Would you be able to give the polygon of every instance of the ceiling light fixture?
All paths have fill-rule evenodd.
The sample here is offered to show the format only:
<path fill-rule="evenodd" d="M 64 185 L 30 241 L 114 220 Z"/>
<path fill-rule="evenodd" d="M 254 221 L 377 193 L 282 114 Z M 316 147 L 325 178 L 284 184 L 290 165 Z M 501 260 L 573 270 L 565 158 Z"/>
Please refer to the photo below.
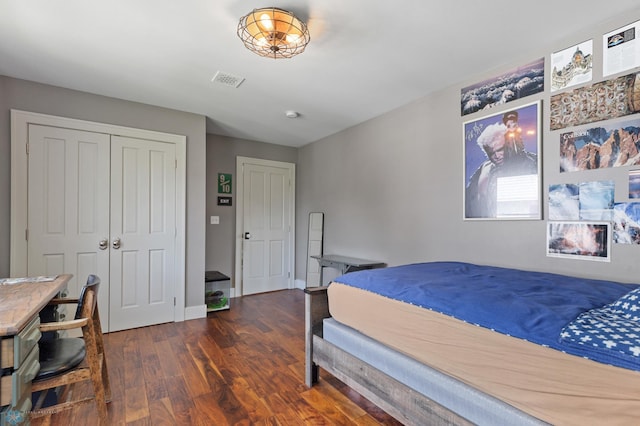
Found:
<path fill-rule="evenodd" d="M 247 48 L 260 56 L 269 57 L 276 59 L 283 58 L 290 58 L 303 52 L 310 40 L 310 36 L 306 24 L 289 11 L 273 7 L 255 9 L 241 18 L 238 26 L 237 33 Z"/>

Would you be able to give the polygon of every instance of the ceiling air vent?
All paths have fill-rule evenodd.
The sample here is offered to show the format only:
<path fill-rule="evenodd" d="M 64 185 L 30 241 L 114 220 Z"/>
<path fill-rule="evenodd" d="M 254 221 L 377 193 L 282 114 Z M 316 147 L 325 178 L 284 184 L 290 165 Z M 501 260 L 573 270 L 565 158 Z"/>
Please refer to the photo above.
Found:
<path fill-rule="evenodd" d="M 214 75 L 211 81 L 216 84 L 237 88 L 241 85 L 244 80 L 244 78 L 227 73 L 219 71 Z"/>

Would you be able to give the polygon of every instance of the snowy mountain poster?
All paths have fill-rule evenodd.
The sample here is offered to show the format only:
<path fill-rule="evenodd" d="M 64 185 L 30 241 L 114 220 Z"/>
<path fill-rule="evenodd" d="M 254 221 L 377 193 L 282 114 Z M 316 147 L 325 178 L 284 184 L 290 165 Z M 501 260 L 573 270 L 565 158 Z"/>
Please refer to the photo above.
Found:
<path fill-rule="evenodd" d="M 544 91 L 544 57 L 509 71 L 503 74 L 470 86 L 461 89 L 461 115 L 463 116 L 477 111 L 485 110 Z"/>

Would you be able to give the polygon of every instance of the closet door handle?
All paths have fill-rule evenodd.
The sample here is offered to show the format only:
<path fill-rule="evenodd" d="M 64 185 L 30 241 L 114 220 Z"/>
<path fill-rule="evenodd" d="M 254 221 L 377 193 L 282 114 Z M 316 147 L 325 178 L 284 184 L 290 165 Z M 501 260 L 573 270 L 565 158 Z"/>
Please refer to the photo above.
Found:
<path fill-rule="evenodd" d="M 119 249 L 121 246 L 121 242 L 120 238 L 115 238 L 112 243 L 112 247 L 115 249 Z"/>
<path fill-rule="evenodd" d="M 245 240 L 249 240 L 251 237 L 250 232 L 245 232 L 244 234 L 244 238 Z"/>
<path fill-rule="evenodd" d="M 108 239 L 106 238 L 104 239 L 102 239 L 99 243 L 99 249 L 102 250 L 106 250 L 108 247 Z"/>

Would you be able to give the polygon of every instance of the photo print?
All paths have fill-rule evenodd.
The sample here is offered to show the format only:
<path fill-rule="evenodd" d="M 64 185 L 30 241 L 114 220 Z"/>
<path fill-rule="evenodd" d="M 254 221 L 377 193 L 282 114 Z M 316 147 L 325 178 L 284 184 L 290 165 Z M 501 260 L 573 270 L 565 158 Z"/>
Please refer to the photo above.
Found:
<path fill-rule="evenodd" d="M 610 229 L 612 225 L 608 222 L 594 223 L 582 222 L 547 222 L 547 256 L 574 259 L 610 262 L 610 244 L 611 234 Z"/>
<path fill-rule="evenodd" d="M 640 203 L 615 203 L 613 210 L 613 242 L 620 244 L 640 244 Z"/>
<path fill-rule="evenodd" d="M 550 90 L 552 93 L 573 86 L 586 83 L 592 80 L 592 63 L 593 39 L 558 52 L 551 54 L 551 86 Z"/>
<path fill-rule="evenodd" d="M 640 117 L 611 124 L 604 122 L 601 126 L 568 132 L 560 134 L 560 172 L 569 172 L 627 166 L 640 165 Z"/>
<path fill-rule="evenodd" d="M 461 114 L 462 116 L 491 108 L 544 91 L 544 57 L 527 64 L 507 72 L 503 74 L 470 86 L 461 89 Z"/>

